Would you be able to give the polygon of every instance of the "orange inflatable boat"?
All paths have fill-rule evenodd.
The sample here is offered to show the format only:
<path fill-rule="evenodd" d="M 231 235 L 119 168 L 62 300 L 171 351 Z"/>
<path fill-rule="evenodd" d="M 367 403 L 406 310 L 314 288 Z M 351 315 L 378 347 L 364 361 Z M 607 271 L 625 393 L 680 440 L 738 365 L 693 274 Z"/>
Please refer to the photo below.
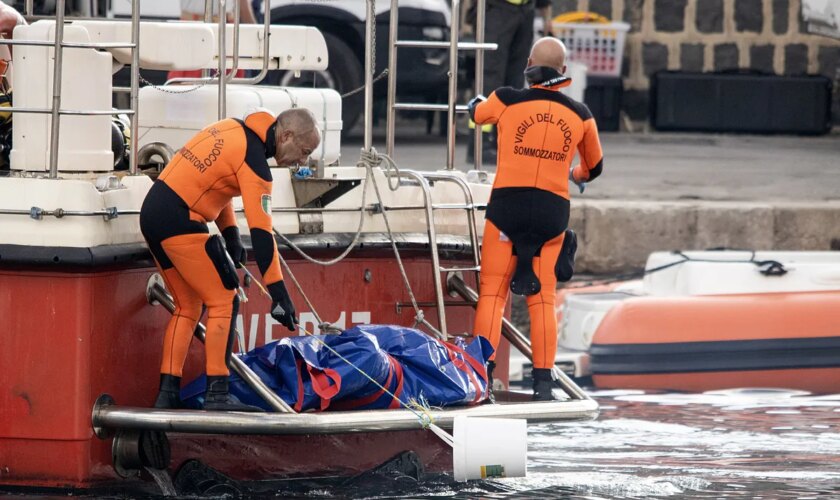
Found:
<path fill-rule="evenodd" d="M 651 254 L 647 265 L 648 273 L 642 282 L 629 283 L 609 292 L 579 289 L 566 293 L 564 302 L 558 311 L 560 349 L 585 352 L 592 381 L 597 387 L 697 391 L 742 387 L 772 387 L 798 389 L 819 393 L 840 392 L 840 252 L 702 252 L 664 253 Z"/>

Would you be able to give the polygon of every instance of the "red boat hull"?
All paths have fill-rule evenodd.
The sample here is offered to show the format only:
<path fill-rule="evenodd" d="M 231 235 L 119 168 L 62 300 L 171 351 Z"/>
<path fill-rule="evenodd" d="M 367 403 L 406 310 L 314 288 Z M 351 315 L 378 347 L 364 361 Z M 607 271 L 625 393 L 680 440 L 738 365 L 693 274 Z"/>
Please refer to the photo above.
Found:
<path fill-rule="evenodd" d="M 161 307 L 148 305 L 145 294 L 147 280 L 156 269 L 149 267 L 63 270 L 23 269 L 0 269 L 0 315 L 2 319 L 0 367 L 0 484 L 13 485 L 86 488 L 119 479 L 112 467 L 111 441 L 96 438 L 91 427 L 91 413 L 95 400 L 102 394 L 110 394 L 119 405 L 149 407 L 156 394 L 163 332 L 170 313 Z M 329 473 L 349 474 L 376 465 L 407 449 L 415 450 L 430 467 L 451 467 L 451 452 L 428 432 L 412 432 L 290 437 L 170 435 L 174 470 L 186 459 L 197 458 L 237 479 L 260 479 Z M 299 260 L 290 262 L 294 272 L 323 319 L 346 327 L 363 322 L 412 325 L 414 314 L 394 260 L 369 252 L 327 268 Z M 249 348 L 289 335 L 289 331 L 269 318 L 269 303 L 253 285 L 240 312 L 245 345 Z M 424 251 L 403 257 L 414 290 L 430 322 L 437 324 L 431 266 Z M 474 312 L 471 307 L 447 307 L 449 334 L 471 332 Z M 201 374 L 204 365 L 203 348 L 194 342 L 185 370 L 185 381 Z M 310 317 L 301 296 L 289 286 L 304 323 Z M 507 344 L 499 350 L 500 374 L 507 374 Z M 464 265 L 464 260 L 451 259 L 445 265 Z M 466 276 L 469 285 L 476 286 L 472 276 Z M 249 266 L 257 276 L 256 266 Z"/>

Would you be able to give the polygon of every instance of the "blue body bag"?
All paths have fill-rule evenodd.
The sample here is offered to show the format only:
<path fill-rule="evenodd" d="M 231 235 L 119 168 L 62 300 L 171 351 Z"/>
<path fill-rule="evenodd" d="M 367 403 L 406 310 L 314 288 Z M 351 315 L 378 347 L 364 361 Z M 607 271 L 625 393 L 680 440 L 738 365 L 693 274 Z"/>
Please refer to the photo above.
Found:
<path fill-rule="evenodd" d="M 298 412 L 310 410 L 349 410 L 398 408 L 400 403 L 376 384 L 381 385 L 405 403 L 416 401 L 433 406 L 451 406 L 477 404 L 485 398 L 487 381 L 486 360 L 494 352 L 488 341 L 478 336 L 467 346 L 460 338 L 454 343 L 442 342 L 416 329 L 389 325 L 358 325 L 337 335 L 288 337 L 250 351 L 240 357 L 259 377 L 263 382 Z M 229 391 L 243 402 L 270 411 L 270 407 L 237 375 L 231 374 Z M 182 399 L 187 406 L 197 408 L 202 406 L 206 380 L 203 376 L 182 389 Z"/>

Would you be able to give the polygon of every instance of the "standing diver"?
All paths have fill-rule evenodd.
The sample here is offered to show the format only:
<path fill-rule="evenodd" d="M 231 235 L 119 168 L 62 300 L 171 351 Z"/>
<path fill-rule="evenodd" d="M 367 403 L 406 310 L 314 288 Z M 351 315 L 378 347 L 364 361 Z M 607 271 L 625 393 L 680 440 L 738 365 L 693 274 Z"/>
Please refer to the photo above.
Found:
<path fill-rule="evenodd" d="M 256 260 L 272 299 L 271 317 L 292 331 L 296 330 L 295 310 L 283 280 L 273 229 L 271 210 L 272 176 L 266 159 L 273 157 L 280 167 L 306 163 L 310 154 L 321 141 L 313 113 L 305 109 L 293 108 L 276 117 L 265 111 L 254 112 L 243 120 L 227 119 L 209 125 L 183 146 L 162 172 L 148 193 L 141 208 L 140 227 L 176 307 L 165 333 L 159 393 L 154 408 L 180 408 L 180 379 L 194 330 L 205 306 L 208 313 L 206 329 L 206 365 L 207 383 L 204 410 L 262 411 L 238 401 L 228 390 L 229 363 L 238 308 L 237 289 L 240 283 L 233 262 L 244 264 L 246 256 L 233 211 L 232 198 L 241 194 Z M 215 222 L 223 237 L 210 236 L 207 223 Z"/>
<path fill-rule="evenodd" d="M 582 193 L 585 183 L 601 175 L 603 158 L 595 122 L 588 107 L 562 94 L 560 88 L 570 85 L 571 79 L 564 76 L 566 49 L 560 40 L 544 36 L 532 48 L 525 73 L 530 88 L 519 90 L 507 86 L 495 90 L 488 99 L 478 96 L 469 102 L 470 117 L 478 124 L 496 123 L 498 131 L 498 165 L 487 213 L 482 245 L 480 291 L 475 323 L 475 333 L 489 339 L 494 348 L 498 347 L 501 335 L 501 321 L 508 296 L 508 288 L 516 294 L 526 296 L 530 319 L 533 356 L 533 400 L 553 400 L 551 370 L 556 355 L 557 328 L 555 310 L 556 283 L 571 278 L 576 240 L 573 231 L 567 230 L 570 208 L 569 181 L 575 183 Z M 577 150 L 581 164 L 569 168 Z M 495 361 L 488 362 L 488 374 L 491 382 Z"/>

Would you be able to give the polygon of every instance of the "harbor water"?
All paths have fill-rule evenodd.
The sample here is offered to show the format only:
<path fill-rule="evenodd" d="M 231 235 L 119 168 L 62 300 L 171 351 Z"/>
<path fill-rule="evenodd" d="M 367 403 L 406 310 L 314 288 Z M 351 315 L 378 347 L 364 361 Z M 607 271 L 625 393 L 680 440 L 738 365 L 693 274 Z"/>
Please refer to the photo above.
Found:
<path fill-rule="evenodd" d="M 305 497 L 434 498 L 648 499 L 652 498 L 815 499 L 840 498 L 840 395 L 812 395 L 799 391 L 756 389 L 736 389 L 699 394 L 647 393 L 640 391 L 591 391 L 602 407 L 598 420 L 529 426 L 529 462 L 528 477 L 481 481 L 458 485 L 445 477 L 434 477 L 411 485 L 411 480 L 393 482 L 389 485 L 368 485 L 368 490 L 327 487 L 306 492 Z"/>
<path fill-rule="evenodd" d="M 528 476 L 456 483 L 449 474 L 425 474 L 421 478 L 395 471 L 358 477 L 293 480 L 233 489 L 217 486 L 210 495 L 200 498 L 227 498 L 244 495 L 250 498 L 350 498 L 563 499 L 831 499 L 840 497 L 840 395 L 812 395 L 799 391 L 756 389 L 737 389 L 695 394 L 647 393 L 640 391 L 590 391 L 602 407 L 598 420 L 529 426 Z M 85 498 L 134 498 L 117 493 L 103 495 L 79 495 Z M 164 484 L 156 496 L 174 498 L 172 487 Z M 66 493 L 59 496 L 36 494 L 37 498 L 68 498 Z M 12 497 L 30 498 L 31 493 Z"/>

